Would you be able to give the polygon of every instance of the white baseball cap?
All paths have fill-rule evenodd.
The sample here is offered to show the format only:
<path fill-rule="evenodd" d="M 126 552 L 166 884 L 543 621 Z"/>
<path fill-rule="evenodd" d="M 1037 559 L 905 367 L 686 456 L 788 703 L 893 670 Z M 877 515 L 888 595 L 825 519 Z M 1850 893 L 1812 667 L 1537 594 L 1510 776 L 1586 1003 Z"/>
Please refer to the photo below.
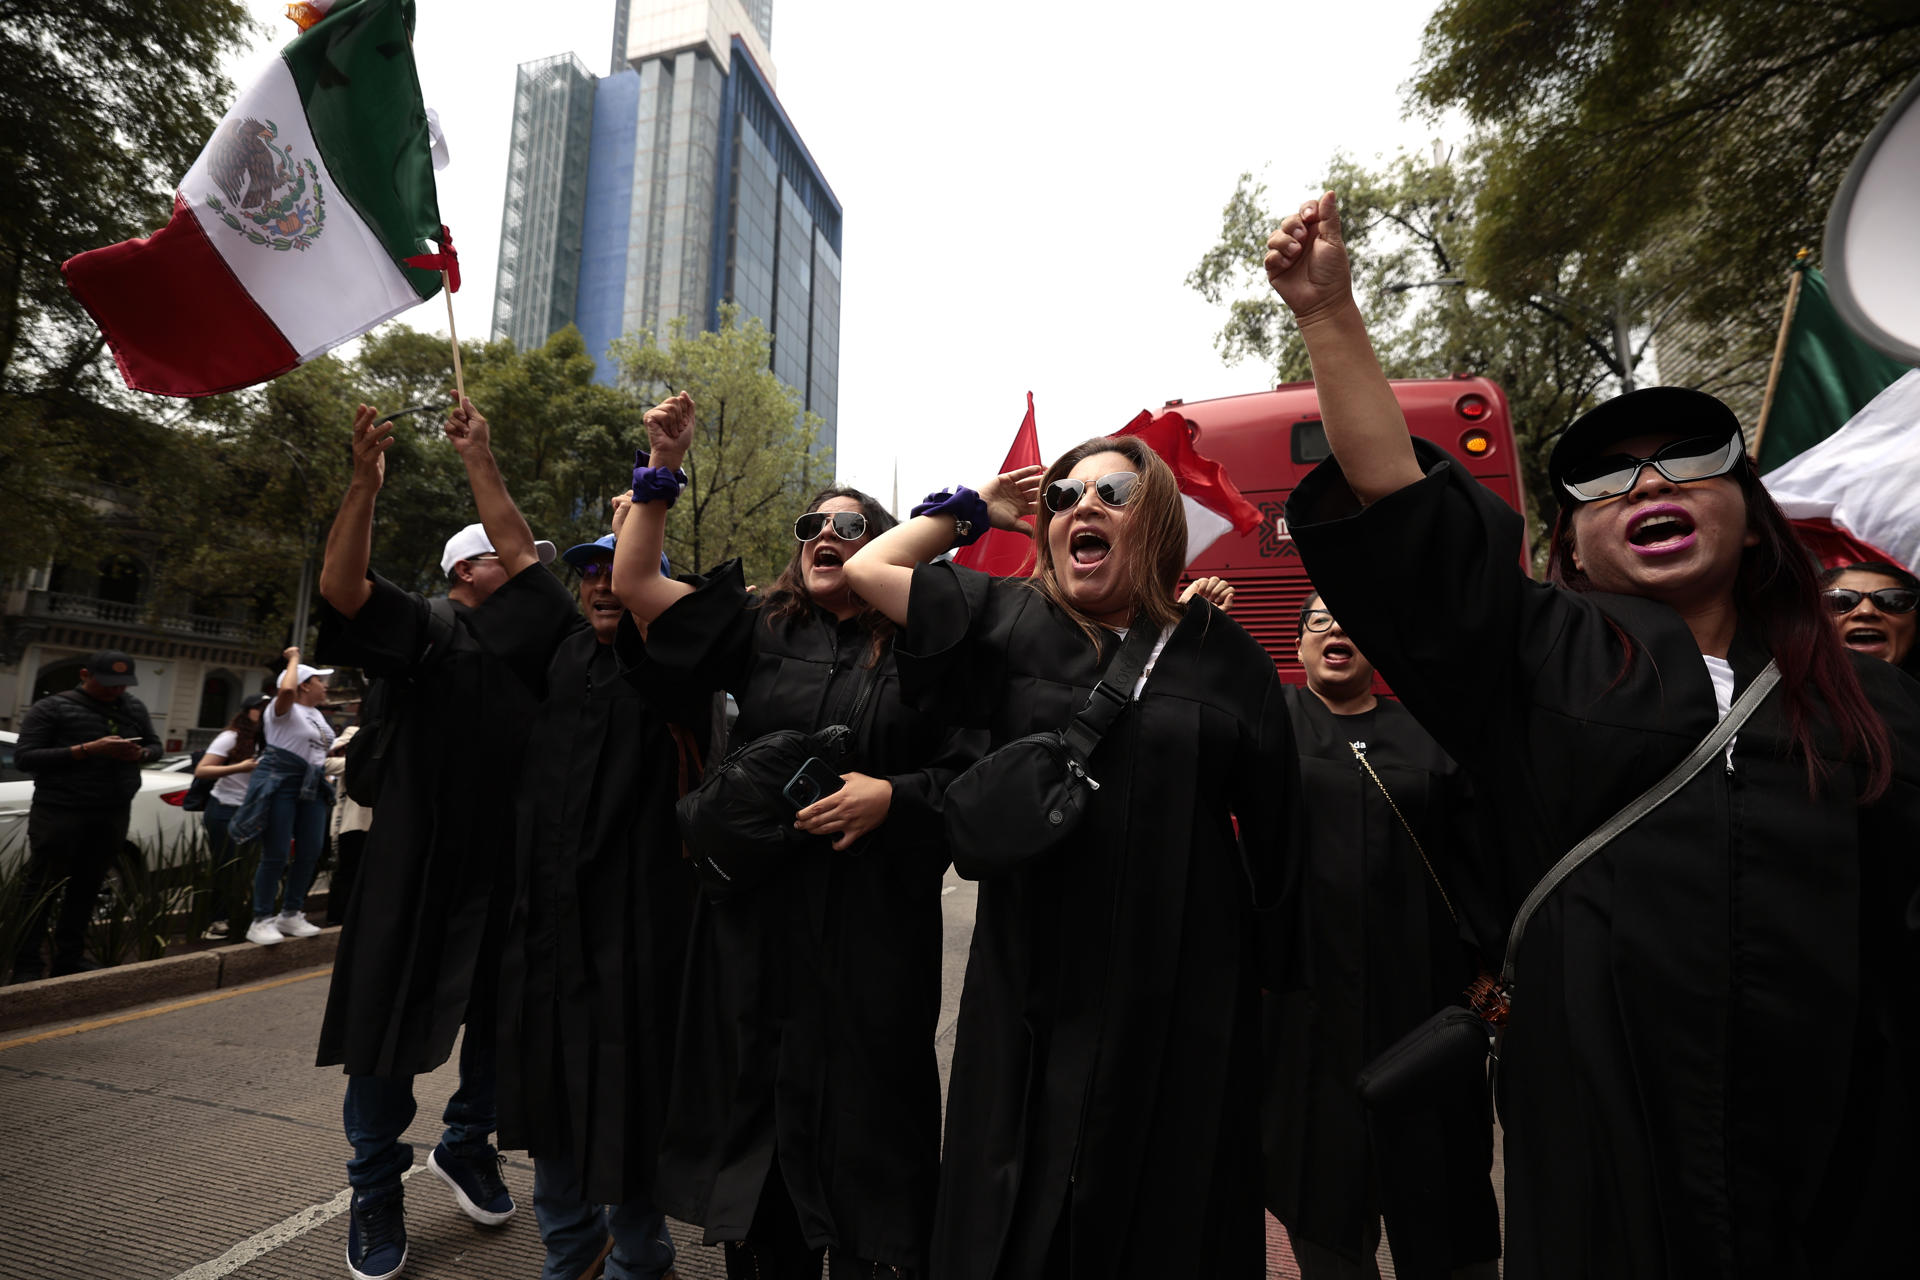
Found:
<path fill-rule="evenodd" d="M 306 664 L 300 664 L 297 669 L 297 684 L 303 684 L 308 680 L 315 677 L 324 677 L 332 675 L 335 669 L 329 668 L 324 669 L 316 668 Z"/>
<path fill-rule="evenodd" d="M 482 555 L 494 553 L 495 550 L 481 523 L 474 523 L 465 527 L 448 539 L 444 547 L 441 568 L 442 574 L 450 574 L 455 563 Z M 540 563 L 544 565 L 552 562 L 556 554 L 556 547 L 551 541 L 537 540 L 534 545 Z"/>

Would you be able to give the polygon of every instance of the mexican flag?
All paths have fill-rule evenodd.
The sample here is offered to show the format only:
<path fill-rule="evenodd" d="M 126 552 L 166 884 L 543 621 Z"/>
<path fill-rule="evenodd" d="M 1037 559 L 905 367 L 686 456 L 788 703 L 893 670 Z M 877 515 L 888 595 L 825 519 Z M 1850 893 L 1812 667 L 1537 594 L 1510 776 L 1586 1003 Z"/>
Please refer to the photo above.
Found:
<path fill-rule="evenodd" d="M 440 292 L 441 273 L 405 264 L 442 237 L 428 124 L 412 56 L 413 0 L 324 0 L 297 7 L 313 22 L 236 102 L 178 186 L 170 223 L 150 236 L 79 254 L 62 265 L 70 289 L 99 323 L 128 387 L 164 395 L 199 396 L 234 390 L 279 376 Z"/>
<path fill-rule="evenodd" d="M 970 545 L 954 553 L 955 563 L 997 576 L 1024 576 L 1035 562 L 1032 538 L 1004 530 L 992 530 Z M 1000 473 L 1041 463 L 1032 393 L 1028 392 L 1025 416 L 1007 455 L 1000 468 Z"/>
<path fill-rule="evenodd" d="M 1777 383 L 1760 430 L 1757 463 L 1763 473 L 1773 470 L 1835 433 L 1877 395 L 1909 368 L 1886 356 L 1857 338 L 1832 304 L 1824 277 L 1816 268 L 1802 268 L 1803 277 L 1794 297 Z"/>
<path fill-rule="evenodd" d="M 1156 418 L 1143 409 L 1118 435 L 1139 437 L 1166 461 L 1175 475 L 1182 497 L 1188 528 L 1186 564 L 1191 565 L 1228 529 L 1244 534 L 1259 525 L 1262 514 L 1232 483 L 1223 467 L 1196 451 L 1186 419 L 1179 412 L 1169 411 Z"/>
<path fill-rule="evenodd" d="M 1763 476 L 1763 483 L 1794 524 L 1803 539 L 1827 565 L 1875 561 L 1895 563 L 1920 573 L 1920 404 L 1920 370 L 1910 371 L 1885 389 L 1833 434 Z"/>

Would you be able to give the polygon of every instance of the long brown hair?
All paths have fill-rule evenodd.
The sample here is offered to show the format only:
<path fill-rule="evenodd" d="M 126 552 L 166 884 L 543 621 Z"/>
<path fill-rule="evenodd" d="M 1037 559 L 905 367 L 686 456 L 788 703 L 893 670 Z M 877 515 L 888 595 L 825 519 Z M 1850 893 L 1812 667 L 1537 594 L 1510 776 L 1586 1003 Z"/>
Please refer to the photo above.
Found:
<path fill-rule="evenodd" d="M 1161 630 L 1179 620 L 1174 590 L 1185 563 L 1187 532 L 1185 513 L 1176 478 L 1168 465 L 1149 445 L 1133 436 L 1093 438 L 1072 448 L 1054 462 L 1042 478 L 1042 492 L 1088 457 L 1111 452 L 1127 458 L 1140 477 L 1128 502 L 1126 519 L 1120 528 L 1125 544 L 1126 568 L 1135 609 L 1145 612 L 1150 623 Z M 1103 626 L 1077 609 L 1069 601 L 1054 566 L 1048 536 L 1053 514 L 1042 501 L 1039 506 L 1035 531 L 1035 561 L 1029 577 L 1036 587 L 1080 627 L 1097 649 Z"/>
<path fill-rule="evenodd" d="M 814 602 L 805 584 L 800 562 L 805 545 L 797 541 L 790 560 L 769 590 L 763 612 L 769 627 L 780 625 L 790 627 L 811 616 Z M 826 501 L 835 498 L 851 498 L 857 502 L 867 521 L 869 541 L 896 526 L 898 520 L 872 496 L 848 486 L 830 486 L 815 494 L 802 514 L 819 511 Z M 856 595 L 853 599 L 862 606 L 857 618 L 870 637 L 869 667 L 877 663 L 897 629 L 891 620 Z"/>
<path fill-rule="evenodd" d="M 1792 740 L 1806 757 L 1810 791 L 1816 793 L 1828 769 L 1813 748 L 1814 694 L 1825 703 L 1846 754 L 1865 763 L 1867 776 L 1861 799 L 1868 802 L 1882 794 L 1891 782 L 1892 752 L 1886 724 L 1867 698 L 1836 631 L 1821 605 L 1819 579 L 1812 559 L 1798 541 L 1786 516 L 1759 482 L 1750 461 L 1744 461 L 1732 474 L 1746 497 L 1747 525 L 1760 537 L 1757 544 L 1744 550 L 1733 593 L 1738 619 L 1756 628 L 1761 642 L 1778 666 Z M 1551 534 L 1548 573 L 1553 584 L 1578 592 L 1595 590 L 1585 573 L 1573 565 L 1572 504 L 1563 497 Z M 1630 636 L 1615 625 L 1625 647 L 1621 677 L 1631 667 L 1637 650 Z"/>
<path fill-rule="evenodd" d="M 272 700 L 258 694 L 245 700 L 239 710 L 224 728 L 236 734 L 236 744 L 232 752 L 227 755 L 226 763 L 233 764 L 252 758 L 257 750 L 261 726 L 249 713 L 259 707 L 264 717 L 264 707 Z"/>

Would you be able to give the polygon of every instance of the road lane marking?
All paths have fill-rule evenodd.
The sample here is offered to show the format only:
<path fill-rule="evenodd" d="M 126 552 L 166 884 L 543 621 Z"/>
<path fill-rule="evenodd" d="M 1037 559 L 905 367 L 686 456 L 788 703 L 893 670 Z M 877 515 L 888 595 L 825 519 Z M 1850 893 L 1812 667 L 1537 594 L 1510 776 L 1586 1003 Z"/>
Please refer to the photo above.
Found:
<path fill-rule="evenodd" d="M 207 995 L 130 1013 L 54 1029 L 0 1042 L 0 1051 L 43 1042 L 94 1030 L 107 1028 L 172 1012 L 201 1006 L 243 995 L 328 976 L 332 973 L 332 965 L 322 968 L 275 979 L 222 990 Z"/>
<path fill-rule="evenodd" d="M 353 1193 L 350 1186 L 325 1203 L 310 1206 L 232 1247 L 220 1256 L 178 1274 L 172 1280 L 216 1280 L 231 1273 L 323 1225 L 346 1212 L 351 1203 Z M 414 1164 L 401 1175 L 402 1184 L 427 1166 Z"/>

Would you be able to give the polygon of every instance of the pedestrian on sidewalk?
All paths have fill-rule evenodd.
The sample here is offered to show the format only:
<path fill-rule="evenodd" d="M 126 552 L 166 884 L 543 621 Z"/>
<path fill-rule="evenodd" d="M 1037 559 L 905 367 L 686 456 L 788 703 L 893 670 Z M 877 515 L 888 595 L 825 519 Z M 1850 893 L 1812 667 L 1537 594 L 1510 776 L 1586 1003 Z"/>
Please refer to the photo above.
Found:
<path fill-rule="evenodd" d="M 657 1280 L 671 1271 L 676 1253 L 653 1191 L 696 882 L 682 847 L 673 807 L 684 786 L 697 783 L 712 717 L 712 701 L 687 685 L 675 690 L 635 678 L 644 671 L 640 632 L 611 589 L 614 542 L 629 503 L 616 498 L 615 534 L 570 549 L 561 557 L 579 573 L 578 598 L 588 623 L 559 646 L 548 672 L 546 697 L 531 731 L 522 778 L 513 905 L 502 961 L 499 1088 L 500 1146 L 525 1149 L 535 1158 L 534 1209 L 547 1254 L 541 1280 L 577 1280 L 602 1264 L 607 1280 Z M 679 705 L 648 700 L 677 693 Z"/>
<path fill-rule="evenodd" d="M 658 570 L 668 512 L 686 478 L 679 467 L 694 439 L 694 405 L 684 394 L 647 413 L 651 464 L 636 471 L 635 505 L 616 548 L 615 590 L 647 629 L 646 655 L 662 688 L 731 692 L 739 702 L 738 745 L 781 731 L 811 734 L 839 724 L 852 730 L 847 756 L 798 779 L 826 790 L 818 800 L 777 805 L 769 816 L 792 834 L 767 842 L 764 878 L 742 887 L 711 879 L 695 910 L 659 1185 L 660 1204 L 725 1246 L 727 1276 L 816 1280 L 829 1250 L 833 1280 L 923 1276 L 939 1160 L 940 1089 L 936 1051 L 942 952 L 941 882 L 947 862 L 940 805 L 947 783 L 976 756 L 981 740 L 904 704 L 899 693 L 891 623 L 849 590 L 843 565 L 859 546 L 895 522 L 872 497 L 840 486 L 819 492 L 796 517 L 794 551 L 779 578 L 765 591 L 749 592 L 737 559 L 680 582 Z"/>
<path fill-rule="evenodd" d="M 195 777 L 214 780 L 201 815 L 209 860 L 212 907 L 211 920 L 202 935 L 203 940 L 218 941 L 230 939 L 234 908 L 251 900 L 251 884 L 241 884 L 243 862 L 230 836 L 231 820 L 245 799 L 250 776 L 258 764 L 261 716 L 272 700 L 269 695 L 250 696 L 230 722 L 211 742 L 195 767 Z"/>
<path fill-rule="evenodd" d="M 261 838 L 261 854 L 254 881 L 252 920 L 246 936 L 250 943 L 272 946 L 288 938 L 315 937 L 321 930 L 305 919 L 304 904 L 324 842 L 333 787 L 324 776 L 325 760 L 335 734 L 319 707 L 327 695 L 327 678 L 333 671 L 303 664 L 298 646 L 285 649 L 286 666 L 273 697 L 262 715 L 261 730 L 264 746 L 248 784 L 247 795 L 231 823 L 231 837 L 240 844 Z M 277 916 L 274 909 L 284 872 L 287 880 Z"/>
<path fill-rule="evenodd" d="M 126 848 L 132 798 L 139 791 L 141 766 L 159 758 L 162 748 L 143 703 L 126 689 L 138 683 L 135 664 L 125 652 L 105 649 L 92 655 L 81 670 L 79 687 L 37 700 L 23 717 L 15 751 L 16 766 L 35 776 L 28 821 L 29 856 L 22 899 L 30 911 L 13 964 L 12 981 L 23 982 L 48 976 L 42 952 L 48 914 L 54 917 L 51 974 L 59 976 L 99 967 L 84 956 L 86 934 L 102 884 L 113 861 Z"/>
<path fill-rule="evenodd" d="M 464 397 L 445 423 L 445 434 L 462 459 L 480 520 L 449 537 L 440 560 L 449 595 L 431 602 L 369 571 L 374 510 L 393 427 L 361 405 L 353 425 L 353 476 L 329 536 L 321 577 L 321 651 L 387 685 L 387 723 L 363 731 L 390 733 L 382 760 L 378 809 L 342 930 L 319 1046 L 319 1065 L 343 1065 L 348 1077 L 342 1116 L 354 1153 L 347 1174 L 354 1193 L 348 1225 L 348 1270 L 359 1280 L 382 1280 L 401 1271 L 407 1253 L 401 1179 L 414 1154 L 400 1139 L 415 1116 L 414 1077 L 445 1063 L 464 1021 L 459 1087 L 446 1106 L 444 1136 L 427 1160 L 468 1216 L 482 1225 L 502 1225 L 515 1211 L 490 1140 L 495 1127 L 495 1032 L 499 948 L 510 899 L 515 786 L 547 666 L 559 642 L 580 624 L 570 595 L 546 568 L 553 544 L 535 541 L 499 474 L 485 418 Z"/>

